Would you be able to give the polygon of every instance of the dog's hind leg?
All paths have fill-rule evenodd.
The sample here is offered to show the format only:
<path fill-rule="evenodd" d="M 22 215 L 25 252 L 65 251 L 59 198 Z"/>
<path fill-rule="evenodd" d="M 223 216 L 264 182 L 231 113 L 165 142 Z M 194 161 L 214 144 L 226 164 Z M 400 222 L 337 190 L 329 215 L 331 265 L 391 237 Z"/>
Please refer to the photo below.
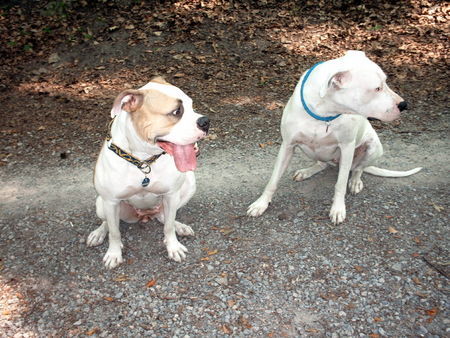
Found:
<path fill-rule="evenodd" d="M 371 138 L 363 144 L 356 148 L 352 165 L 352 174 L 348 184 L 350 192 L 353 194 L 359 193 L 363 188 L 363 183 L 361 177 L 365 167 L 373 164 L 375 160 L 382 156 L 383 152 L 382 144 L 379 140 L 377 135 L 375 133 L 375 137 Z"/>
<path fill-rule="evenodd" d="M 305 180 L 318 173 L 322 171 L 326 168 L 328 167 L 328 163 L 324 162 L 317 161 L 313 166 L 306 168 L 301 169 L 296 171 L 293 177 L 293 180 L 297 181 L 301 181 Z"/>
<path fill-rule="evenodd" d="M 293 154 L 294 146 L 291 142 L 283 141 L 278 154 L 272 175 L 261 196 L 252 204 L 248 207 L 247 214 L 254 217 L 259 216 L 266 210 L 277 188 L 279 181 L 289 164 Z"/>

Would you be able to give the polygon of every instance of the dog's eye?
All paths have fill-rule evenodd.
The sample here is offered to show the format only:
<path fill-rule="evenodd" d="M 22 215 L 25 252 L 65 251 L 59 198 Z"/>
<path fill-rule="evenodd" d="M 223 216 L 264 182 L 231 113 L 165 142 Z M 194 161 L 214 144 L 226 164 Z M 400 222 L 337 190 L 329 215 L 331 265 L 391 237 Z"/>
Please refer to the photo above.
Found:
<path fill-rule="evenodd" d="M 374 90 L 377 92 L 380 92 L 382 89 L 382 87 L 378 87 Z"/>
<path fill-rule="evenodd" d="M 180 106 L 179 108 L 178 108 L 170 114 L 173 114 L 171 115 L 178 117 L 182 115 L 182 110 Z"/>

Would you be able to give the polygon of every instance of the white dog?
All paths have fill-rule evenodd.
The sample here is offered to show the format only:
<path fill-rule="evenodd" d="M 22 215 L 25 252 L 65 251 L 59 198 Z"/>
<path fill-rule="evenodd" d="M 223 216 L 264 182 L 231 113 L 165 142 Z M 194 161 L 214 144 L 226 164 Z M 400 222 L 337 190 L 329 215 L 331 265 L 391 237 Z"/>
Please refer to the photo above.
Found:
<path fill-rule="evenodd" d="M 418 172 L 421 168 L 405 171 L 390 171 L 371 166 L 383 153 L 382 146 L 376 133 L 366 118 L 370 117 L 384 121 L 391 121 L 398 118 L 407 105 L 405 101 L 388 87 L 385 75 L 381 68 L 367 58 L 362 51 L 349 51 L 342 57 L 318 64 L 311 68 L 302 76 L 284 110 L 281 123 L 281 133 L 283 141 L 279 151 L 271 178 L 259 199 L 249 206 L 247 213 L 252 216 L 259 216 L 266 210 L 281 178 L 291 159 L 295 146 L 299 146 L 306 155 L 317 162 L 313 166 L 296 171 L 293 178 L 297 181 L 304 180 L 323 170 L 330 164 L 339 164 L 339 172 L 330 213 L 331 221 L 336 224 L 343 222 L 346 216 L 345 198 L 347 182 L 352 193 L 359 193 L 363 187 L 361 176 L 363 172 L 386 177 L 404 177 Z M 352 174 L 349 182 L 350 170 Z"/>
<path fill-rule="evenodd" d="M 181 261 L 185 256 L 186 248 L 178 240 L 175 233 L 182 236 L 195 234 L 190 227 L 175 220 L 177 210 L 188 202 L 196 191 L 195 178 L 193 171 L 196 167 L 196 150 L 195 143 L 207 134 L 209 126 L 209 119 L 194 112 L 191 99 L 183 91 L 160 78 L 156 78 L 138 90 L 125 90 L 115 100 L 111 113 L 113 119 L 110 129 L 110 135 L 104 143 L 95 166 L 94 183 L 98 196 L 96 202 L 97 215 L 103 220 L 101 226 L 91 233 L 86 241 L 88 246 L 100 245 L 109 233 L 109 247 L 103 259 L 107 268 L 113 268 L 122 263 L 122 243 L 119 228 L 119 220 L 131 223 L 155 217 L 164 224 L 164 239 L 170 259 Z"/>

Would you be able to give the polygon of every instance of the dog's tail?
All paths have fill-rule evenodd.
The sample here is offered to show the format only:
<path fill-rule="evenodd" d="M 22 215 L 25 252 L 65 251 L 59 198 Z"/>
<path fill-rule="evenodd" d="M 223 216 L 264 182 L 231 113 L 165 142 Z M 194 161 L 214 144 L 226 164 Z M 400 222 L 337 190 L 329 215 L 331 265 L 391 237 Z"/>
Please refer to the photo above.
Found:
<path fill-rule="evenodd" d="M 420 167 L 406 171 L 397 171 L 384 169 L 373 166 L 369 166 L 369 167 L 364 168 L 364 172 L 366 172 L 373 175 L 384 177 L 404 177 L 412 175 L 418 172 L 423 168 L 421 167 Z"/>

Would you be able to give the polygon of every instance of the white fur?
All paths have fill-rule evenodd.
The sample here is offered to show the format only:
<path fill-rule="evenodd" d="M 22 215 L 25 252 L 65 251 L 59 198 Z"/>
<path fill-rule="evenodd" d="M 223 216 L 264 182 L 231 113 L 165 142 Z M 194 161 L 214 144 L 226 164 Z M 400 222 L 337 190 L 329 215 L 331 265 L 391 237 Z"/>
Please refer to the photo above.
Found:
<path fill-rule="evenodd" d="M 272 175 L 262 194 L 248 209 L 248 215 L 259 216 L 267 209 L 281 177 L 288 166 L 295 146 L 299 146 L 306 155 L 318 163 L 310 167 L 299 170 L 294 174 L 294 180 L 300 181 L 308 178 L 324 169 L 330 164 L 339 163 L 339 172 L 330 213 L 330 218 L 334 224 L 342 223 L 346 216 L 345 199 L 347 182 L 352 193 L 359 193 L 363 187 L 361 179 L 362 172 L 367 168 L 367 172 L 382 176 L 400 177 L 412 174 L 421 169 L 417 168 L 408 172 L 388 171 L 370 166 L 383 152 L 382 146 L 376 133 L 366 117 L 373 117 L 385 121 L 392 121 L 400 116 L 398 104 L 404 100 L 386 85 L 386 77 L 381 68 L 367 58 L 363 52 L 349 51 L 343 57 L 325 62 L 314 69 L 308 79 L 304 89 L 305 99 L 310 109 L 319 116 L 327 116 L 342 115 L 329 123 L 317 120 L 307 114 L 301 103 L 300 91 L 303 74 L 284 110 L 281 123 L 281 132 L 283 140 Z M 352 175 L 349 181 L 350 170 Z"/>
<path fill-rule="evenodd" d="M 94 246 L 102 243 L 108 233 L 109 239 L 109 247 L 103 259 L 107 268 L 113 268 L 123 262 L 122 253 L 123 246 L 119 229 L 119 221 L 123 220 L 130 223 L 138 221 L 134 208 L 147 209 L 162 207 L 160 212 L 155 217 L 164 224 L 164 242 L 167 248 L 169 258 L 178 262 L 185 258 L 187 250 L 177 239 L 176 234 L 183 236 L 195 234 L 190 227 L 175 220 L 177 210 L 188 202 L 195 192 L 196 188 L 194 172 L 183 173 L 178 171 L 171 156 L 166 154 L 161 157 L 151 165 L 150 184 L 146 187 L 142 187 L 141 183 L 145 175 L 134 165 L 121 158 L 107 148 L 109 143 L 105 141 L 98 158 L 95 170 L 94 184 L 98 194 L 96 205 L 97 214 L 104 222 L 88 236 L 87 246 Z M 168 85 L 151 82 L 140 89 L 152 88 L 183 101 L 184 113 L 181 119 L 174 125 L 169 134 L 164 136 L 164 140 L 179 144 L 191 144 L 205 136 L 205 132 L 199 129 L 197 125 L 197 119 L 202 116 L 194 112 L 192 108 L 192 100 L 178 88 Z M 131 121 L 130 113 L 116 107 L 111 111 L 112 116 L 116 116 L 111 129 L 112 138 L 111 142 L 138 158 L 143 160 L 162 152 L 161 148 L 140 138 L 136 132 Z M 121 103 L 127 100 L 126 95 Z"/>

